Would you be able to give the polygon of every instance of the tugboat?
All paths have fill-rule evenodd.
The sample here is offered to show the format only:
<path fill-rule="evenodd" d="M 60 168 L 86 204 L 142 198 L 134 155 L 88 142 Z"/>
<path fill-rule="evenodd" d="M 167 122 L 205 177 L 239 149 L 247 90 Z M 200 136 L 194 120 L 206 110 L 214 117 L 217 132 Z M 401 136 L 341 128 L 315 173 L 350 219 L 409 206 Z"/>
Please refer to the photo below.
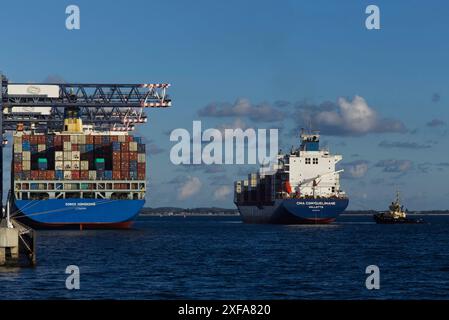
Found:
<path fill-rule="evenodd" d="M 421 223 L 425 222 L 421 219 L 408 218 L 406 214 L 406 210 L 404 208 L 400 203 L 399 192 L 397 192 L 395 201 L 390 204 L 388 212 L 382 212 L 374 215 L 373 217 L 376 223 L 381 224 L 413 224 Z"/>

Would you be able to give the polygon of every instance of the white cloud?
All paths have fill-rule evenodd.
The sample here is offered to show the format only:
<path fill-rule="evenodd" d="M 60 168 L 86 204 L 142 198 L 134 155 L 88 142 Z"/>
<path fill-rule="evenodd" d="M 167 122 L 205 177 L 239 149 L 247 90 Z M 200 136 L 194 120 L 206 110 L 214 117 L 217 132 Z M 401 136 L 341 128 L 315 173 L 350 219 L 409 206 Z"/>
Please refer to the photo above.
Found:
<path fill-rule="evenodd" d="M 342 166 L 344 169 L 344 177 L 349 178 L 361 178 L 365 176 L 368 171 L 369 167 L 368 165 L 368 161 L 364 160 L 357 160 L 355 161 L 343 164 Z"/>
<path fill-rule="evenodd" d="M 199 178 L 197 177 L 192 177 L 188 176 L 186 181 L 180 186 L 179 190 L 178 199 L 180 200 L 184 200 L 191 197 L 199 192 L 201 188 L 202 184 Z"/>
<path fill-rule="evenodd" d="M 252 104 L 250 100 L 245 98 L 238 98 L 233 104 L 229 103 L 213 103 L 199 110 L 198 114 L 201 116 L 210 117 L 246 117 L 255 122 L 273 122 L 282 120 L 286 117 L 285 113 L 266 103 L 256 104 Z"/>
<path fill-rule="evenodd" d="M 360 136 L 371 133 L 394 132 L 406 132 L 406 127 L 402 122 L 397 120 L 380 117 L 376 111 L 368 105 L 364 98 L 357 95 L 351 101 L 341 97 L 338 99 L 337 104 L 329 103 L 324 103 L 318 106 L 308 105 L 299 105 L 297 114 L 300 120 L 305 123 L 309 123 L 326 134 L 335 135 L 345 135 Z"/>
<path fill-rule="evenodd" d="M 224 200 L 232 191 L 230 187 L 228 186 L 221 186 L 217 188 L 214 193 L 214 199 L 217 200 Z"/>

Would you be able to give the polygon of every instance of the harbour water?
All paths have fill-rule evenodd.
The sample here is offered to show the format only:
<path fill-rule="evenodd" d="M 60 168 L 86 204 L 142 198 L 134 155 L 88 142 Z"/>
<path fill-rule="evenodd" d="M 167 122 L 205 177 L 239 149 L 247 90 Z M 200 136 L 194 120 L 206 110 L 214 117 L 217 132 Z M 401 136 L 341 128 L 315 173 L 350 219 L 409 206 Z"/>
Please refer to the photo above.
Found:
<path fill-rule="evenodd" d="M 0 289 L 3 293 L 0 299 L 447 299 L 449 295 L 449 216 L 425 216 L 429 224 L 417 225 L 375 225 L 370 216 L 340 216 L 335 224 L 323 226 L 250 225 L 241 223 L 238 217 L 140 217 L 132 230 L 38 231 L 37 267 L 33 268 L 12 269 L 0 268 Z M 67 290 L 65 269 L 68 265 L 77 265 L 80 269 L 80 290 Z M 377 265 L 380 269 L 380 290 L 367 290 L 365 268 L 369 265 Z"/>

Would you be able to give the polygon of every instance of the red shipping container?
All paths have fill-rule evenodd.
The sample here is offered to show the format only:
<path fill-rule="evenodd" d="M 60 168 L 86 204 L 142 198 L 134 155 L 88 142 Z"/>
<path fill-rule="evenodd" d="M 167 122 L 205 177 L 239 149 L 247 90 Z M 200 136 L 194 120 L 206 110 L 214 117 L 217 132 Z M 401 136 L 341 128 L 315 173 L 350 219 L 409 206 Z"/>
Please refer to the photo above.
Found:
<path fill-rule="evenodd" d="M 121 157 L 120 152 L 118 151 L 113 151 L 112 156 L 113 161 L 120 161 Z"/>
<path fill-rule="evenodd" d="M 146 168 L 146 164 L 144 163 L 138 163 L 137 166 L 137 171 L 140 172 L 146 173 L 145 172 Z"/>
<path fill-rule="evenodd" d="M 145 180 L 145 172 L 141 173 L 143 172 L 138 172 L 138 180 Z"/>
<path fill-rule="evenodd" d="M 98 145 L 102 145 L 102 137 L 101 135 L 97 135 L 95 136 L 94 137 L 94 144 Z"/>
<path fill-rule="evenodd" d="M 46 179 L 49 180 L 55 180 L 55 171 L 51 170 L 47 170 L 49 171 L 46 171 Z"/>
<path fill-rule="evenodd" d="M 110 136 L 110 141 L 113 142 L 118 142 L 118 136 L 114 135 L 112 136 Z"/>
<path fill-rule="evenodd" d="M 30 144 L 37 144 L 37 136 L 33 135 L 31 136 L 30 137 Z"/>
<path fill-rule="evenodd" d="M 86 144 L 93 144 L 94 142 L 94 136 L 90 135 L 87 135 L 86 138 Z"/>
<path fill-rule="evenodd" d="M 70 135 L 63 135 L 62 137 L 62 141 L 65 142 L 70 142 L 71 140 Z"/>
<path fill-rule="evenodd" d="M 38 138 L 38 144 L 45 144 L 45 136 L 43 135 L 39 135 Z"/>
<path fill-rule="evenodd" d="M 37 170 L 31 170 L 31 179 L 33 180 L 37 180 L 39 177 L 39 171 Z"/>
<path fill-rule="evenodd" d="M 14 172 L 18 173 L 21 172 L 22 172 L 22 164 L 20 163 L 14 163 Z"/>
<path fill-rule="evenodd" d="M 87 170 L 83 170 L 81 171 L 80 172 L 80 179 L 83 180 L 89 180 L 89 171 Z"/>
<path fill-rule="evenodd" d="M 129 160 L 132 161 L 137 161 L 138 159 L 138 153 L 135 151 L 130 151 L 129 154 Z"/>
<path fill-rule="evenodd" d="M 121 178 L 121 172 L 116 170 L 115 169 L 112 173 L 113 176 L 113 180 L 120 180 Z"/>
<path fill-rule="evenodd" d="M 23 141 L 30 141 L 30 135 L 23 135 L 22 138 Z"/>
<path fill-rule="evenodd" d="M 62 144 L 62 136 L 58 135 L 56 135 L 54 139 L 54 144 L 57 145 Z"/>
<path fill-rule="evenodd" d="M 122 170 L 121 173 L 121 179 L 124 180 L 128 180 L 130 175 L 129 176 L 129 171 L 126 171 Z"/>
<path fill-rule="evenodd" d="M 80 178 L 80 171 L 76 170 L 72 170 L 71 172 L 72 178 L 72 180 L 79 180 Z"/>
<path fill-rule="evenodd" d="M 72 146 L 72 151 L 79 151 L 79 147 L 78 144 L 74 144 L 70 145 Z"/>
<path fill-rule="evenodd" d="M 130 158 L 129 157 L 129 152 L 122 152 L 121 155 L 121 161 L 123 161 L 128 162 Z"/>
<path fill-rule="evenodd" d="M 38 179 L 41 180 L 47 180 L 47 171 L 39 171 Z"/>
<path fill-rule="evenodd" d="M 121 149 L 122 153 L 124 152 L 128 152 L 129 150 L 129 143 L 127 142 L 122 142 L 121 145 Z"/>

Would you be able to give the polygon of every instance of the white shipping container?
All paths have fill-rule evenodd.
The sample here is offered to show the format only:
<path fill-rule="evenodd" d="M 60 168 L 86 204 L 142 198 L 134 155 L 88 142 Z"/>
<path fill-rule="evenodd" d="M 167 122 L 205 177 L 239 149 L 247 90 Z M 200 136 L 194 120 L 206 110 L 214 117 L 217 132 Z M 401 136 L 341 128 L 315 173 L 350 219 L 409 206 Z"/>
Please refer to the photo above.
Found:
<path fill-rule="evenodd" d="M 80 161 L 72 161 L 72 170 L 79 170 L 80 168 Z"/>
<path fill-rule="evenodd" d="M 80 160 L 80 151 L 72 151 L 72 160 Z"/>
<path fill-rule="evenodd" d="M 137 142 L 130 142 L 129 145 L 129 151 L 137 151 Z"/>
<path fill-rule="evenodd" d="M 22 159 L 25 161 L 30 161 L 31 159 L 31 152 L 29 151 L 23 151 L 22 154 Z"/>
<path fill-rule="evenodd" d="M 78 136 L 76 135 L 71 135 L 70 138 L 70 142 L 73 144 L 78 144 Z"/>
<path fill-rule="evenodd" d="M 64 151 L 64 161 L 71 161 L 72 159 L 72 152 L 70 151 Z"/>
<path fill-rule="evenodd" d="M 55 151 L 55 161 L 63 161 L 64 159 L 63 152 L 61 151 Z"/>
<path fill-rule="evenodd" d="M 65 161 L 63 162 L 64 166 L 64 170 L 72 170 L 72 161 Z"/>
<path fill-rule="evenodd" d="M 14 144 L 14 152 L 17 153 L 21 153 L 22 151 L 22 144 Z"/>
<path fill-rule="evenodd" d="M 31 162 L 29 161 L 22 161 L 22 169 L 23 171 L 27 171 L 31 170 Z"/>
<path fill-rule="evenodd" d="M 71 151 L 72 148 L 71 143 L 72 142 L 66 141 L 65 141 L 63 145 L 64 152 L 65 151 Z"/>
<path fill-rule="evenodd" d="M 44 144 L 38 144 L 38 152 L 41 152 L 46 150 L 46 145 Z"/>
<path fill-rule="evenodd" d="M 96 171 L 92 170 L 90 170 L 89 173 L 89 180 L 96 180 Z"/>
<path fill-rule="evenodd" d="M 88 170 L 89 168 L 89 161 L 81 161 L 81 170 Z"/>
<path fill-rule="evenodd" d="M 71 180 L 72 177 L 71 172 L 72 171 L 64 171 L 64 179 L 69 180 Z"/>
<path fill-rule="evenodd" d="M 138 156 L 138 163 L 145 163 L 146 159 L 146 154 L 144 153 L 139 153 Z"/>
<path fill-rule="evenodd" d="M 118 141 L 121 142 L 126 142 L 126 136 L 124 135 L 119 135 L 118 137 Z"/>
<path fill-rule="evenodd" d="M 55 161 L 55 170 L 64 170 L 64 162 L 62 161 Z"/>

